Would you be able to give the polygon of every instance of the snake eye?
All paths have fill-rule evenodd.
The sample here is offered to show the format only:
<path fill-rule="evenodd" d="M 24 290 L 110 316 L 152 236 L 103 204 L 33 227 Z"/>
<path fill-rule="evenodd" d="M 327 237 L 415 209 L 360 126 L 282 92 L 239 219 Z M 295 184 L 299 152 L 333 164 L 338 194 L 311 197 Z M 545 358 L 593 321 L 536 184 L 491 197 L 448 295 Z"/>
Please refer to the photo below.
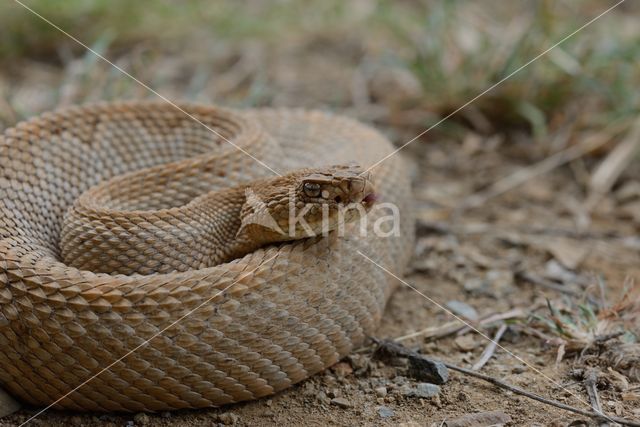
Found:
<path fill-rule="evenodd" d="M 307 182 L 303 184 L 303 189 L 306 196 L 310 197 L 315 198 L 320 196 L 320 185 L 316 183 Z"/>

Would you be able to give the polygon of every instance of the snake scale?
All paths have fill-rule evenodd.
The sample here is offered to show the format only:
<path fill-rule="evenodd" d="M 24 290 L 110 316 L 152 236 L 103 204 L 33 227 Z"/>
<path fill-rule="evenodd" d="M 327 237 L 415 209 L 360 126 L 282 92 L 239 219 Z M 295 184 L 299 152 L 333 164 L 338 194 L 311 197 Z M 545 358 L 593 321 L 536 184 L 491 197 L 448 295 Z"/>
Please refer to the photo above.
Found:
<path fill-rule="evenodd" d="M 390 213 L 374 207 L 366 214 L 368 233 L 363 233 L 357 220 L 346 225 L 344 232 L 279 242 L 267 239 L 258 245 L 218 254 L 214 240 L 225 233 L 224 226 L 203 226 L 206 208 L 191 205 L 212 192 L 238 191 L 252 183 L 257 191 L 276 178 L 257 159 L 286 177 L 296 177 L 299 170 L 309 168 L 313 176 L 328 165 L 342 165 L 354 161 L 366 169 L 392 151 L 392 145 L 377 131 L 356 121 L 324 112 L 280 109 L 229 110 L 213 106 L 143 102 L 120 102 L 71 107 L 38 116 L 3 132 L 0 143 L 0 386 L 23 402 L 62 409 L 100 411 L 151 411 L 217 406 L 274 394 L 328 367 L 360 345 L 376 328 L 387 300 L 396 284 L 392 277 L 358 253 L 362 252 L 396 274 L 401 274 L 411 254 L 413 237 L 412 200 L 408 170 L 400 156 L 393 156 L 375 167 L 370 178 L 379 201 L 395 205 L 400 213 L 397 233 L 373 233 L 373 224 Z M 127 227 L 117 223 L 104 238 L 87 249 L 81 243 L 105 231 L 102 223 L 79 234 L 66 228 L 80 199 L 93 192 L 107 205 L 91 211 L 90 223 L 109 209 L 128 217 Z M 224 224 L 237 224 L 238 205 L 219 197 L 216 214 Z M 326 195 L 315 182 L 304 188 Z M 206 247 L 212 255 L 203 256 Z"/>

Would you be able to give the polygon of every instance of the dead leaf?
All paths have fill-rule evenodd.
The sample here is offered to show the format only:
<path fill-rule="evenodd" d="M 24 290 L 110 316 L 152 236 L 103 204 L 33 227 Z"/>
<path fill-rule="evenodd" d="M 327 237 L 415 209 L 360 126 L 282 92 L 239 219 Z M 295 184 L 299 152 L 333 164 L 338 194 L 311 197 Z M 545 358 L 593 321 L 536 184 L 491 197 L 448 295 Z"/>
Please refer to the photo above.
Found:
<path fill-rule="evenodd" d="M 609 375 L 609 381 L 614 385 L 617 390 L 625 392 L 629 389 L 629 382 L 627 378 L 623 375 L 610 367 L 608 366 L 607 371 Z"/>
<path fill-rule="evenodd" d="M 590 184 L 590 188 L 593 194 L 603 194 L 609 192 L 619 177 L 634 159 L 635 155 L 640 149 L 640 120 L 636 120 L 631 129 L 622 142 L 617 145 L 600 164 L 592 175 Z"/>
<path fill-rule="evenodd" d="M 583 243 L 570 239 L 564 238 L 553 238 L 544 243 L 548 252 L 565 267 L 572 270 L 577 269 L 588 254 L 589 250 L 589 247 Z"/>

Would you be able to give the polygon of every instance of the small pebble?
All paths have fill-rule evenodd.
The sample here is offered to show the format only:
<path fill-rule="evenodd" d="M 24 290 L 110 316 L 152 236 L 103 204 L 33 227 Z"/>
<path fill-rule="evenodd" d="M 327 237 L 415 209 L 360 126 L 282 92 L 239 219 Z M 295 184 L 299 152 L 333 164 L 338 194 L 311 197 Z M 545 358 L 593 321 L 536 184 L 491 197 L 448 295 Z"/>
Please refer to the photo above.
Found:
<path fill-rule="evenodd" d="M 352 406 L 350 401 L 344 398 L 334 398 L 329 402 L 332 404 L 338 406 L 342 408 L 349 408 Z"/>
<path fill-rule="evenodd" d="M 394 416 L 395 415 L 394 411 L 390 408 L 386 406 L 380 406 L 377 410 L 378 413 L 381 418 L 389 418 Z"/>
<path fill-rule="evenodd" d="M 420 357 L 411 357 L 409 367 L 408 374 L 417 380 L 434 384 L 443 384 L 447 382 L 449 377 L 448 370 L 444 364 L 440 361 L 427 359 Z"/>
<path fill-rule="evenodd" d="M 347 358 L 352 368 L 356 370 L 366 370 L 368 367 L 369 363 L 369 359 L 363 355 L 351 355 L 347 357 Z"/>
<path fill-rule="evenodd" d="M 313 383 L 308 381 L 309 382 L 305 382 L 302 388 L 302 394 L 305 396 L 314 396 L 318 393 Z"/>
<path fill-rule="evenodd" d="M 374 389 L 375 394 L 379 397 L 385 397 L 387 394 L 387 388 L 383 386 L 382 387 L 378 387 Z"/>
<path fill-rule="evenodd" d="M 478 344 L 474 337 L 472 335 L 468 334 L 469 335 L 459 336 L 455 338 L 454 342 L 459 349 L 463 351 L 470 351 L 476 348 Z"/>
<path fill-rule="evenodd" d="M 396 376 L 393 380 L 394 383 L 400 385 L 404 384 L 407 382 L 407 378 L 403 376 Z"/>
<path fill-rule="evenodd" d="M 320 391 L 316 393 L 316 399 L 323 403 L 329 403 L 329 399 L 327 395 L 324 391 Z"/>
<path fill-rule="evenodd" d="M 514 277 L 514 273 L 509 270 L 489 270 L 485 275 L 486 280 L 494 291 L 503 291 L 507 289 L 513 285 Z"/>
<path fill-rule="evenodd" d="M 77 426 L 81 426 L 82 424 L 82 418 L 78 416 L 72 416 L 70 420 L 71 425 Z"/>
<path fill-rule="evenodd" d="M 136 425 L 139 425 L 144 426 L 149 424 L 150 420 L 149 416 L 145 413 L 139 413 L 135 415 L 133 419 Z"/>
<path fill-rule="evenodd" d="M 476 321 L 480 318 L 476 310 L 468 304 L 461 301 L 453 300 L 446 303 L 446 307 L 454 313 L 467 319 L 472 321 Z"/>
<path fill-rule="evenodd" d="M 488 286 L 487 282 L 481 279 L 477 278 L 471 278 L 464 283 L 464 288 L 466 292 L 473 294 L 478 295 L 486 293 Z"/>
<path fill-rule="evenodd" d="M 352 366 L 348 363 L 344 362 L 341 362 L 333 366 L 333 370 L 339 378 L 340 377 L 345 377 L 353 373 L 353 369 Z"/>
<path fill-rule="evenodd" d="M 440 387 L 434 384 L 426 383 L 419 383 L 414 387 L 407 385 L 403 386 L 399 389 L 399 393 L 404 396 L 409 397 L 429 398 L 434 397 L 439 395 L 440 391 Z"/>
<path fill-rule="evenodd" d="M 217 421 L 218 421 L 225 425 L 233 425 L 237 424 L 239 420 L 239 416 L 233 413 L 222 413 L 217 416 Z"/>
<path fill-rule="evenodd" d="M 418 397 L 432 397 L 437 396 L 440 392 L 440 387 L 434 384 L 426 383 L 418 383 L 416 387 Z"/>
<path fill-rule="evenodd" d="M 512 373 L 517 374 L 521 374 L 525 372 L 526 370 L 527 369 L 523 366 L 518 365 L 518 366 L 513 367 L 512 372 Z"/>

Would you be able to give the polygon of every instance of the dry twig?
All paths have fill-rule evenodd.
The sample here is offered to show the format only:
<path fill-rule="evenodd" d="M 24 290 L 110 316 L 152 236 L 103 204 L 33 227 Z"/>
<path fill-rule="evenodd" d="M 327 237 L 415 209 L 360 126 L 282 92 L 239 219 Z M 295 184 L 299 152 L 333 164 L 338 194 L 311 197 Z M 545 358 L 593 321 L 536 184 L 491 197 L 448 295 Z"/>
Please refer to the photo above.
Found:
<path fill-rule="evenodd" d="M 462 335 L 472 330 L 468 325 L 464 324 L 457 320 L 455 320 L 439 326 L 427 328 L 416 332 L 399 337 L 394 339 L 394 341 L 399 342 L 418 337 L 423 337 L 427 339 L 439 339 L 456 333 Z M 483 318 L 478 322 L 477 327 L 482 327 L 497 321 L 505 320 L 509 319 L 526 317 L 526 313 L 521 308 L 516 308 L 503 313 L 500 313 L 489 315 Z"/>
<path fill-rule="evenodd" d="M 529 272 L 523 271 L 516 272 L 516 277 L 536 285 L 562 293 L 576 298 L 580 298 L 583 296 L 581 294 L 567 287 L 567 286 L 554 283 L 551 281 L 539 276 Z"/>
<path fill-rule="evenodd" d="M 585 387 L 592 407 L 594 411 L 601 414 L 603 413 L 602 408 L 601 401 L 597 389 L 597 381 L 598 377 L 596 369 L 590 369 L 586 374 L 584 382 Z"/>
<path fill-rule="evenodd" d="M 535 164 L 528 167 L 519 169 L 515 172 L 495 182 L 483 191 L 470 195 L 461 206 L 461 210 L 478 207 L 481 206 L 491 199 L 509 191 L 525 183 L 534 178 L 547 173 L 567 163 L 586 155 L 610 142 L 613 136 L 617 134 L 627 127 L 629 121 L 625 120 L 621 120 L 612 124 L 601 132 L 589 136 L 580 144 L 570 146 Z"/>
<path fill-rule="evenodd" d="M 481 369 L 491 358 L 495 352 L 498 343 L 507 329 L 507 324 L 502 324 L 496 333 L 492 341 L 489 342 L 489 343 L 483 352 L 479 360 L 473 365 L 472 370 L 477 371 Z"/>

